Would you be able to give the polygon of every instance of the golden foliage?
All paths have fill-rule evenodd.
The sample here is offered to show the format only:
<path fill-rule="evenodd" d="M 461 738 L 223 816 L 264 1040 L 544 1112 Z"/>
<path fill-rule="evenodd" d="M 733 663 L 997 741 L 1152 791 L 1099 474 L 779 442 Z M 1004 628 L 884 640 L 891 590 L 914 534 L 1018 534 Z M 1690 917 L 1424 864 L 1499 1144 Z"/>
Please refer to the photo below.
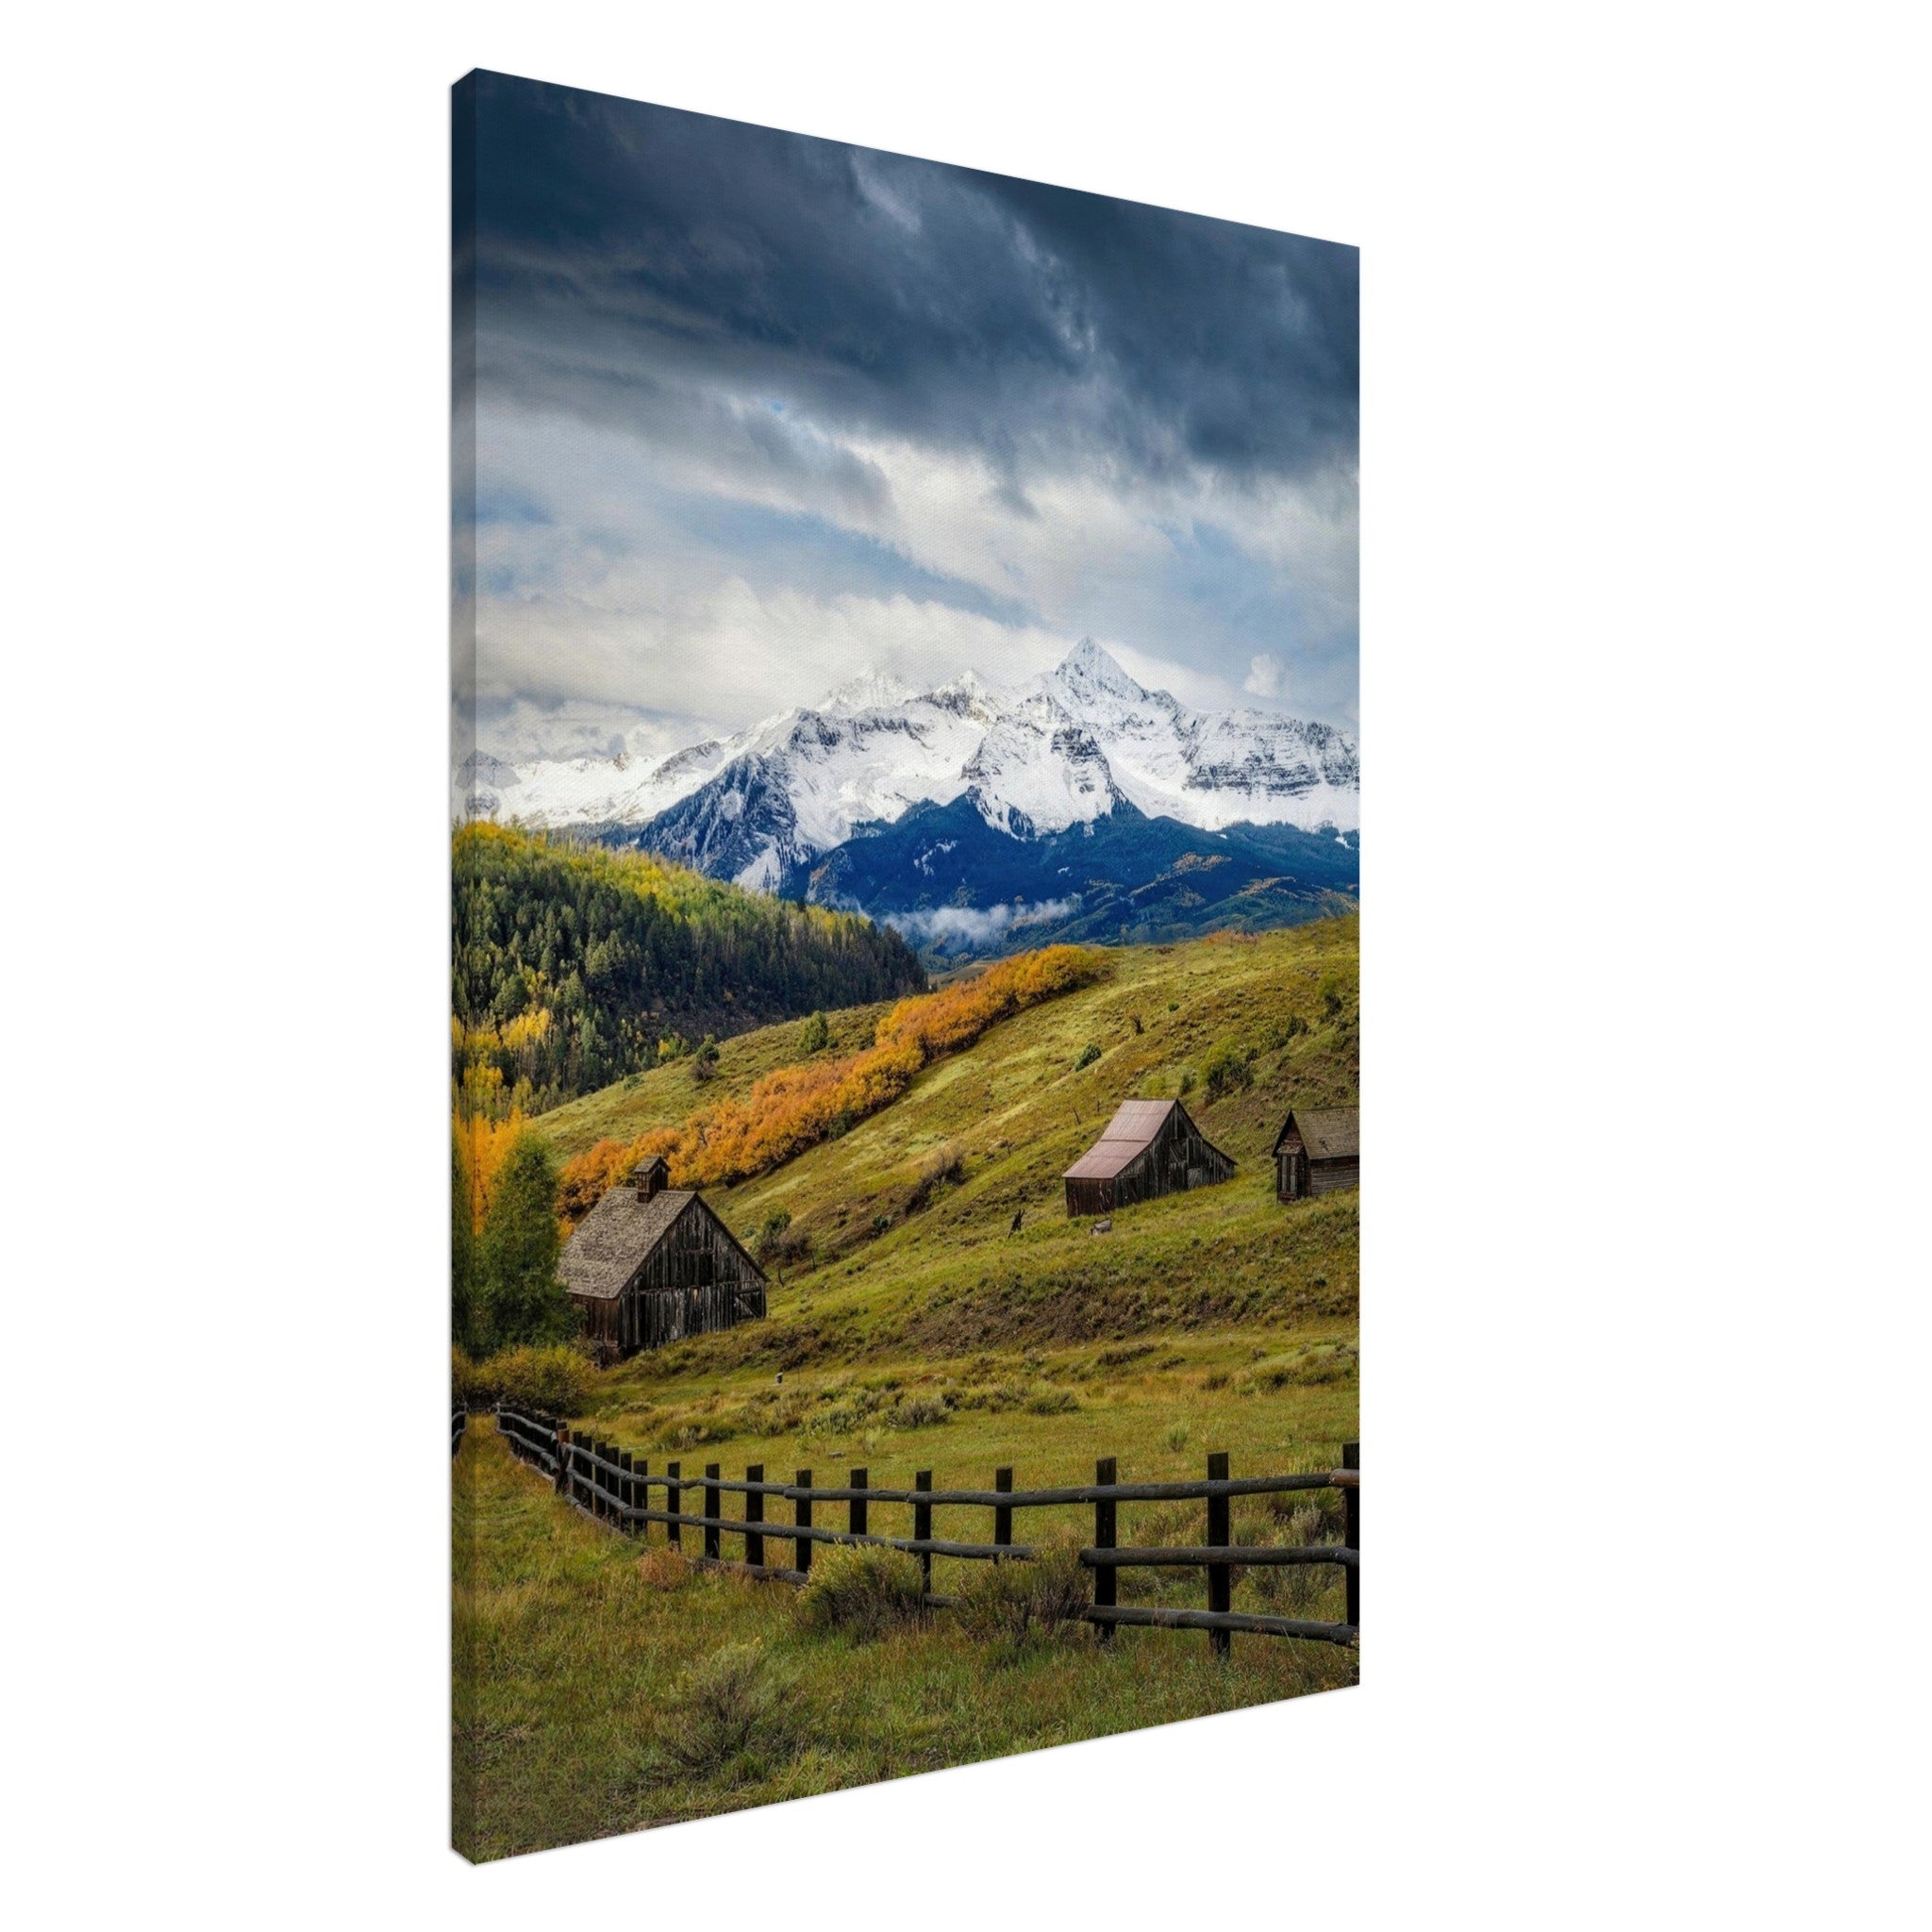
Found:
<path fill-rule="evenodd" d="M 492 1118 L 485 1112 L 458 1113 L 452 1126 L 459 1147 L 462 1168 L 469 1184 L 473 1227 L 480 1234 L 489 1205 L 491 1190 L 509 1149 L 526 1124 L 521 1112 L 513 1109 L 504 1118 Z"/>
<path fill-rule="evenodd" d="M 853 1057 L 787 1065 L 759 1078 L 743 1100 L 726 1099 L 690 1116 L 680 1128 L 657 1129 L 629 1142 L 604 1139 L 563 1169 L 559 1210 L 566 1226 L 575 1226 L 609 1187 L 624 1179 L 638 1162 L 657 1153 L 668 1158 L 674 1186 L 690 1187 L 738 1181 L 770 1171 L 883 1108 L 903 1094 L 924 1066 L 971 1043 L 994 1024 L 1027 1007 L 1098 978 L 1103 956 L 1091 949 L 1060 944 L 1000 962 L 974 978 L 896 1004 L 878 1024 L 873 1047 Z"/>
<path fill-rule="evenodd" d="M 530 1008 L 501 1024 L 468 1026 L 453 1016 L 451 1040 L 456 1108 L 460 1115 L 485 1114 L 499 1119 L 510 1113 L 523 1111 L 531 1092 L 531 1080 L 539 1070 L 539 1050 L 552 1032 L 552 1014 L 546 1007 Z"/>

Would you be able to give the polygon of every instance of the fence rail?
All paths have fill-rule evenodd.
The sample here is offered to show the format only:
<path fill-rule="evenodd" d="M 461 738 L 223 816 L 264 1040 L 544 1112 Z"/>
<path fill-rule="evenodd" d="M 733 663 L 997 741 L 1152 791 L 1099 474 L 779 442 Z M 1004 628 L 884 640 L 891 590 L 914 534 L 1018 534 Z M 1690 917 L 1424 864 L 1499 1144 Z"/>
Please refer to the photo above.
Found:
<path fill-rule="evenodd" d="M 452 1412 L 452 1453 L 453 1458 L 459 1451 L 467 1426 L 467 1413 L 465 1406 L 460 1401 L 454 1403 Z"/>
<path fill-rule="evenodd" d="M 1153 1483 L 1119 1483 L 1114 1457 L 1100 1458 L 1093 1484 L 1015 1491 L 1010 1469 L 997 1470 L 991 1490 L 934 1490 L 931 1472 L 918 1472 L 911 1490 L 872 1488 L 864 1469 L 851 1470 L 841 1485 L 817 1486 L 806 1469 L 791 1483 L 766 1480 L 763 1465 L 749 1465 L 742 1479 L 726 1477 L 717 1462 L 688 1475 L 677 1459 L 654 1475 L 647 1460 L 569 1428 L 554 1415 L 500 1401 L 494 1409 L 499 1432 L 514 1456 L 550 1478 L 558 1494 L 594 1519 L 647 1541 L 652 1524 L 664 1525 L 671 1547 L 682 1549 L 685 1530 L 702 1533 L 702 1553 L 691 1561 L 769 1580 L 805 1583 L 815 1544 L 892 1548 L 920 1557 L 928 1605 L 955 1608 L 959 1599 L 932 1592 L 932 1559 L 1032 1560 L 1036 1546 L 1012 1541 L 1014 1510 L 1091 1505 L 1094 1539 L 1077 1554 L 1094 1581 L 1093 1601 L 1083 1613 L 1106 1642 L 1119 1626 L 1207 1631 L 1216 1654 L 1226 1656 L 1236 1633 L 1294 1638 L 1354 1646 L 1358 1640 L 1359 1444 L 1343 1444 L 1341 1467 L 1321 1472 L 1233 1478 L 1225 1453 L 1209 1456 L 1206 1479 Z M 1333 1564 L 1343 1573 L 1347 1620 L 1335 1624 L 1236 1612 L 1229 1603 L 1236 1568 Z M 1339 1491 L 1343 1502 L 1343 1541 L 1339 1544 L 1284 1546 L 1235 1544 L 1229 1521 L 1231 1499 L 1309 1491 Z M 1119 1504 L 1197 1500 L 1206 1504 L 1206 1541 L 1198 1545 L 1136 1546 L 1118 1543 Z M 1208 1584 L 1207 1609 L 1119 1605 L 1118 1573 L 1137 1569 L 1201 1569 Z M 994 1534 L 991 1542 L 937 1537 L 932 1523 L 935 1508 L 992 1510 Z M 911 1536 L 874 1533 L 868 1513 L 875 1503 L 911 1508 Z M 842 1530 L 813 1521 L 816 1506 L 844 1504 L 847 1521 Z M 790 1566 L 766 1561 L 767 1541 L 791 1544 Z M 767 1499 L 791 1504 L 791 1522 L 766 1518 Z M 742 1515 L 725 1516 L 721 1500 L 725 1493 L 743 1496 Z M 724 1538 L 741 1539 L 743 1561 L 724 1557 Z M 653 1507 L 651 1492 L 662 1491 L 664 1507 Z"/>

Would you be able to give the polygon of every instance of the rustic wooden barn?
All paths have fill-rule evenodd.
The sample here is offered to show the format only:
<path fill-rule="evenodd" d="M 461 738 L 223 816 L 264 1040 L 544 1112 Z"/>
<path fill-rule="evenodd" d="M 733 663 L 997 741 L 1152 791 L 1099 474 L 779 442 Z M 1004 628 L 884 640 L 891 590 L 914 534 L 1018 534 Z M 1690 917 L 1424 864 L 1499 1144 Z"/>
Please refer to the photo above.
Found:
<path fill-rule="evenodd" d="M 693 1335 L 730 1327 L 766 1314 L 765 1276 L 697 1191 L 669 1189 L 667 1165 L 660 1158 L 639 1165 L 629 1185 L 609 1189 L 566 1243 L 559 1263 L 559 1274 L 573 1301 L 584 1311 L 588 1334 L 603 1354 L 623 1357 Z"/>
<path fill-rule="evenodd" d="M 1069 1216 L 1106 1214 L 1137 1202 L 1231 1179 L 1235 1163 L 1207 1140 L 1178 1101 L 1129 1100 L 1120 1105 L 1099 1140 L 1063 1176 Z"/>
<path fill-rule="evenodd" d="M 1289 1202 L 1359 1184 L 1358 1108 L 1291 1110 L 1274 1144 L 1277 1200 Z"/>

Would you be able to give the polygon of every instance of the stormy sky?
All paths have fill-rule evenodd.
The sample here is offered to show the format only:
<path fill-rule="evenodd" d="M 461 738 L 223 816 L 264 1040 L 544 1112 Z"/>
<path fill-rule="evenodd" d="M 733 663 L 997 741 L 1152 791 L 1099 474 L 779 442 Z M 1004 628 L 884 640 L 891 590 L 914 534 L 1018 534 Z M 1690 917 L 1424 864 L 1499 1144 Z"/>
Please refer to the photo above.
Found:
<path fill-rule="evenodd" d="M 1343 246 L 488 74 L 475 77 L 475 149 L 457 156 L 458 209 L 474 191 L 474 243 L 458 231 L 458 274 L 475 271 L 475 701 L 482 743 L 509 757 L 625 749 L 650 755 L 813 699 L 870 665 L 928 686 L 970 667 L 996 681 L 1022 683 L 1091 634 L 1141 679 L 1203 708 L 1246 704 L 1354 726 L 1357 696 L 1357 251 Z"/>

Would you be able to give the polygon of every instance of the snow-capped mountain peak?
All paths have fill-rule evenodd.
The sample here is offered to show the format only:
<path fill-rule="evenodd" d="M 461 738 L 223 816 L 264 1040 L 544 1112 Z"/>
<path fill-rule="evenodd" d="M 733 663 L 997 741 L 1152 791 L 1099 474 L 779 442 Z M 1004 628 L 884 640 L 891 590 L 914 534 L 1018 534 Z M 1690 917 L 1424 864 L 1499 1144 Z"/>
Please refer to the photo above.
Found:
<path fill-rule="evenodd" d="M 915 688 L 875 665 L 868 665 L 857 675 L 839 686 L 813 708 L 829 714 L 848 717 L 867 710 L 893 708 L 917 696 Z"/>
<path fill-rule="evenodd" d="M 924 693 L 871 667 L 814 706 L 780 714 L 729 739 L 707 741 L 655 762 L 588 758 L 512 766 L 482 753 L 458 779 L 458 811 L 547 824 L 599 824 L 635 829 L 641 841 L 712 874 L 767 889 L 793 891 L 834 847 L 897 821 L 914 807 L 967 800 L 990 828 L 1018 840 L 1039 839 L 1104 819 L 1124 806 L 1210 832 L 1244 823 L 1352 833 L 1360 823 L 1355 741 L 1333 727 L 1247 709 L 1201 714 L 1136 681 L 1102 645 L 1085 638 L 1031 687 L 1010 693 L 969 670 Z"/>
<path fill-rule="evenodd" d="M 1049 693 L 1060 699 L 1076 717 L 1084 717 L 1098 708 L 1142 705 L 1150 695 L 1112 657 L 1091 638 L 1085 638 L 1064 658 L 1044 681 Z"/>
<path fill-rule="evenodd" d="M 945 683 L 925 693 L 923 701 L 955 714 L 971 716 L 990 724 L 1009 710 L 1013 701 L 1010 694 L 985 679 L 970 668 Z"/>

